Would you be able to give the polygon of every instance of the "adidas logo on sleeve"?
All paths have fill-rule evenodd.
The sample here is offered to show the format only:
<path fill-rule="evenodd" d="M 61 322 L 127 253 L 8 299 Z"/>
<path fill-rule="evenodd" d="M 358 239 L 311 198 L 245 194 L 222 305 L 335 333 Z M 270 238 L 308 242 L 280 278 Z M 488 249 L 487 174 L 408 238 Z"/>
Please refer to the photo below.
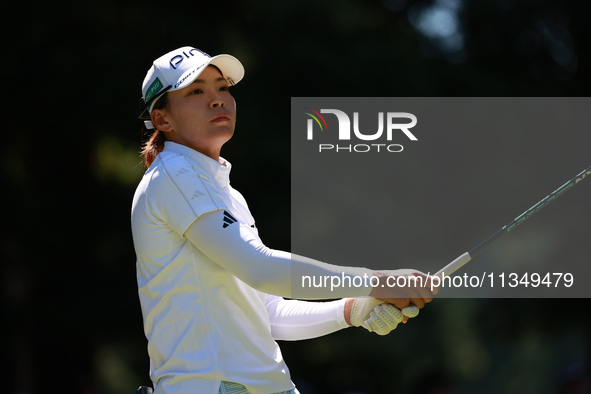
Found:
<path fill-rule="evenodd" d="M 233 217 L 230 213 L 224 210 L 223 227 L 224 228 L 225 228 L 232 224 L 237 222 L 237 219 Z"/>

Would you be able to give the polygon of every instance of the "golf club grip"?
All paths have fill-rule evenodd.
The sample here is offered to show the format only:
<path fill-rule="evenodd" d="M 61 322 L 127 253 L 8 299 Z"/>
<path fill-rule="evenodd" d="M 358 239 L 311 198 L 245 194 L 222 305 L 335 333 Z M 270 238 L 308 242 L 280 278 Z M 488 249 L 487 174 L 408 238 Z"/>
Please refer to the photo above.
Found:
<path fill-rule="evenodd" d="M 465 253 L 461 255 L 433 275 L 434 276 L 442 277 L 442 275 L 449 276 L 470 261 L 471 257 L 469 253 L 465 251 Z"/>

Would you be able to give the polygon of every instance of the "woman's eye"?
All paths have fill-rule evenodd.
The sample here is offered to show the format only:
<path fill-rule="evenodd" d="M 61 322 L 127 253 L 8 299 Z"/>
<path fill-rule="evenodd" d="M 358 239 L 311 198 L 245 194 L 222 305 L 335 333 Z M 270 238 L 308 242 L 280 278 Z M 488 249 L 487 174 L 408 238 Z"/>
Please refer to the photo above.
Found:
<path fill-rule="evenodd" d="M 201 89 L 197 89 L 193 91 L 192 90 L 192 94 L 198 94 L 203 93 Z"/>
<path fill-rule="evenodd" d="M 221 87 L 220 90 L 221 91 L 229 91 L 229 87 L 227 86 L 223 86 L 225 87 Z"/>

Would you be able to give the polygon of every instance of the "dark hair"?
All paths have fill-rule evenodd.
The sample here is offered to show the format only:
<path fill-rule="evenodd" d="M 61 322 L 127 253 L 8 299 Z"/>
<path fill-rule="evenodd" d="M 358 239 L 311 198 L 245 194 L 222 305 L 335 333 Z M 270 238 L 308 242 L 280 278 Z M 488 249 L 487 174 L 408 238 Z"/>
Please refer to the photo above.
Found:
<path fill-rule="evenodd" d="M 150 166 L 155 159 L 158 154 L 164 149 L 164 144 L 166 140 L 165 133 L 157 129 L 155 129 L 149 139 L 145 143 L 142 149 L 141 154 L 146 167 L 150 167 Z M 167 107 L 169 103 L 168 94 L 166 93 L 156 101 L 153 109 L 162 109 Z M 149 131 L 144 125 L 143 131 L 144 135 L 149 133 L 150 129 Z"/>

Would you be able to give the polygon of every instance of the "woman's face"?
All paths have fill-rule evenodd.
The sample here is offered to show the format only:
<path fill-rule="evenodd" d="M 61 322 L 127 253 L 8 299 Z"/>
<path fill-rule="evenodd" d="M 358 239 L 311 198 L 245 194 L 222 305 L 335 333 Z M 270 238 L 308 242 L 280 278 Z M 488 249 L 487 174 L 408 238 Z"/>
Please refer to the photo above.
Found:
<path fill-rule="evenodd" d="M 208 66 L 191 85 L 179 90 L 168 93 L 169 103 L 162 115 L 167 124 L 169 129 L 164 131 L 168 140 L 182 144 L 192 148 L 217 160 L 222 146 L 232 137 L 234 131 L 236 118 L 236 105 L 234 99 L 229 91 L 229 84 L 215 66 Z"/>

